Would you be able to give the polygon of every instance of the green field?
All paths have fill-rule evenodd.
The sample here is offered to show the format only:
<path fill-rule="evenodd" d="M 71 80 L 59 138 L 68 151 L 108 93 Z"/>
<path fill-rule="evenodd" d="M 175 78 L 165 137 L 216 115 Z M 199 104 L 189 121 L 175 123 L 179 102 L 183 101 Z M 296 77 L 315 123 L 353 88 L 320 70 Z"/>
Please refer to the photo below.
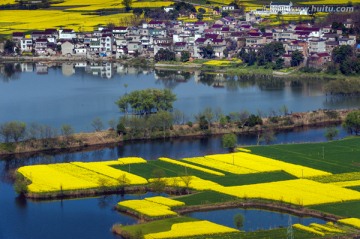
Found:
<path fill-rule="evenodd" d="M 360 138 L 356 137 L 352 137 L 341 140 L 324 143 L 295 144 L 283 145 L 261 146 L 249 147 L 254 154 L 260 155 L 272 158 L 291 163 L 298 164 L 333 173 L 340 173 L 355 172 L 360 170 Z"/>
<path fill-rule="evenodd" d="M 346 202 L 331 204 L 319 205 L 310 207 L 316 210 L 333 214 L 345 217 L 353 217 L 360 218 L 360 201 L 356 201 L 352 202 Z"/>

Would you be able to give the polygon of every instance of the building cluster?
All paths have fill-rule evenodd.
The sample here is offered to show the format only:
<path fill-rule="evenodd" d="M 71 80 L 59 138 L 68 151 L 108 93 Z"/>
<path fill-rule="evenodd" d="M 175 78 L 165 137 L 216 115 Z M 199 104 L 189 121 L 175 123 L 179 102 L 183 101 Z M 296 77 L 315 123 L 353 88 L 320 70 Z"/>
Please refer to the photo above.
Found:
<path fill-rule="evenodd" d="M 291 53 L 297 50 L 303 53 L 304 57 L 317 67 L 331 60 L 331 52 L 336 46 L 343 45 L 356 46 L 356 35 L 343 34 L 342 30 L 334 30 L 329 26 L 319 28 L 307 24 L 289 25 L 260 29 L 254 26 L 262 19 L 249 11 L 243 20 L 230 16 L 222 18 L 210 24 L 202 21 L 187 23 L 179 21 L 164 21 L 152 20 L 139 26 L 121 26 L 110 28 L 100 28 L 92 32 L 76 32 L 71 29 L 47 29 L 43 31 L 34 31 L 28 36 L 20 32 L 14 32 L 12 36 L 23 56 L 27 52 L 31 52 L 37 55 L 55 55 L 92 57 L 121 57 L 138 56 L 153 57 L 161 49 L 167 49 L 180 56 L 182 51 L 187 51 L 194 58 L 203 58 L 202 52 L 204 47 L 211 46 L 215 58 L 231 57 L 235 55 L 242 49 L 256 51 L 266 44 L 276 41 L 283 43 L 286 52 L 283 57 L 287 65 L 290 61 Z M 344 24 L 345 28 L 352 28 L 353 24 L 350 19 Z"/>

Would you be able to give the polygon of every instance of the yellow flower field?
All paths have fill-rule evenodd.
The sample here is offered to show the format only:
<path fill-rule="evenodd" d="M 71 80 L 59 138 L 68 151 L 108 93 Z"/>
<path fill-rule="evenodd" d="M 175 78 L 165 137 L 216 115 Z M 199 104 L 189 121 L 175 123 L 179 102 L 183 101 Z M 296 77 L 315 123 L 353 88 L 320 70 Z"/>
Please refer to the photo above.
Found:
<path fill-rule="evenodd" d="M 186 237 L 204 235 L 209 235 L 220 234 L 225 233 L 238 232 L 238 230 L 224 226 L 220 225 L 207 221 L 194 221 L 192 222 L 186 222 L 173 224 L 170 231 L 147 234 L 143 237 L 146 239 L 150 239 L 171 238 Z"/>
<path fill-rule="evenodd" d="M 235 61 L 227 60 L 211 60 L 206 62 L 205 61 L 204 65 L 215 66 L 228 66 L 234 64 L 239 64 L 243 62 L 240 60 L 233 60 Z"/>
<path fill-rule="evenodd" d="M 123 164 L 133 164 L 142 163 L 146 163 L 148 162 L 144 159 L 139 157 L 126 157 L 124 158 L 119 158 L 118 161 L 119 162 Z"/>
<path fill-rule="evenodd" d="M 187 180 L 187 177 L 190 177 L 189 183 L 188 187 L 197 190 L 218 190 L 219 188 L 223 188 L 223 186 L 209 180 L 205 180 L 195 176 L 187 176 L 183 177 L 170 177 L 162 178 L 167 186 L 187 187 L 184 180 Z M 154 181 L 154 179 L 149 179 L 149 183 L 150 182 Z"/>
<path fill-rule="evenodd" d="M 173 216 L 177 215 L 177 213 L 173 211 L 171 211 L 170 207 L 165 205 L 154 202 L 147 200 L 126 200 L 128 201 L 123 201 L 118 203 L 118 207 L 121 209 L 129 209 L 143 215 L 145 215 L 149 217 L 162 217 Z"/>
<path fill-rule="evenodd" d="M 282 161 L 244 152 L 238 152 L 231 154 L 225 154 L 209 155 L 204 157 L 207 159 L 211 159 L 229 164 L 233 164 L 256 172 L 262 172 L 277 171 L 282 170 L 299 178 L 311 177 L 318 176 L 327 175 L 331 175 L 331 173 L 311 168 L 305 166 L 288 163 Z"/>
<path fill-rule="evenodd" d="M 180 161 L 167 158 L 162 157 L 158 159 L 161 161 L 162 161 L 178 165 L 193 169 L 207 173 L 220 176 L 224 176 L 224 174 L 223 173 L 208 169 L 201 167 L 186 163 Z"/>
<path fill-rule="evenodd" d="M 358 218 L 345 218 L 347 219 L 342 219 L 338 220 L 338 222 L 354 227 L 360 229 L 360 219 Z"/>
<path fill-rule="evenodd" d="M 326 226 L 321 224 L 315 223 L 311 223 L 310 226 L 311 227 L 319 231 L 322 231 L 326 233 L 328 232 L 331 233 L 344 233 L 344 231 L 334 227 L 335 226 L 326 225 Z"/>
<path fill-rule="evenodd" d="M 343 188 L 333 185 L 320 183 L 305 179 L 296 179 L 294 180 L 290 180 L 274 182 L 240 186 L 224 187 L 219 187 L 215 189 L 216 191 L 242 198 L 260 198 L 285 202 L 305 206 L 321 204 L 338 202 L 356 200 L 360 200 L 360 192 Z"/>
<path fill-rule="evenodd" d="M 143 199 L 145 200 L 159 204 L 164 205 L 170 207 L 182 206 L 186 204 L 183 202 L 168 198 L 160 196 L 154 196 L 156 197 L 151 197 Z"/>
<path fill-rule="evenodd" d="M 203 157 L 195 157 L 191 158 L 184 158 L 183 160 L 193 163 L 194 163 L 208 167 L 221 170 L 227 172 L 235 174 L 246 174 L 257 173 L 257 171 L 247 168 L 239 166 L 235 164 L 222 162 L 211 158 Z M 271 171 L 276 170 L 272 168 L 268 171 Z"/>
<path fill-rule="evenodd" d="M 47 28 L 58 28 L 62 27 L 67 28 L 71 28 L 77 31 L 91 31 L 99 25 L 105 26 L 109 23 L 119 24 L 120 19 L 134 15 L 131 13 L 126 13 L 103 16 L 91 15 L 83 15 L 79 12 L 65 12 L 58 10 L 1 10 L 0 19 L 0 34 L 9 34 L 16 31 L 43 30 Z"/>
<path fill-rule="evenodd" d="M 314 228 L 302 225 L 303 224 L 294 224 L 293 227 L 297 229 L 309 232 L 317 235 L 323 236 L 326 234 L 322 232 L 317 230 Z"/>
<path fill-rule="evenodd" d="M 76 162 L 72 163 L 73 164 L 86 169 L 90 171 L 93 171 L 99 174 L 102 174 L 106 176 L 110 177 L 114 179 L 118 179 L 124 175 L 128 181 L 128 184 L 134 185 L 143 184 L 147 184 L 147 180 L 146 179 L 136 175 L 117 169 L 114 168 L 107 165 L 106 166 L 106 162 L 89 162 L 91 163 Z"/>
<path fill-rule="evenodd" d="M 147 180 L 143 178 L 133 174 L 113 168 L 107 165 L 107 161 L 101 162 L 84 163 L 80 162 L 52 164 L 48 165 L 41 165 L 25 166 L 18 169 L 18 172 L 31 181 L 31 183 L 28 187 L 29 192 L 35 193 L 54 192 L 69 190 L 77 190 L 92 189 L 106 186 L 107 187 L 116 186 L 120 184 L 119 179 L 123 174 L 128 180 L 127 184 L 147 184 Z"/>

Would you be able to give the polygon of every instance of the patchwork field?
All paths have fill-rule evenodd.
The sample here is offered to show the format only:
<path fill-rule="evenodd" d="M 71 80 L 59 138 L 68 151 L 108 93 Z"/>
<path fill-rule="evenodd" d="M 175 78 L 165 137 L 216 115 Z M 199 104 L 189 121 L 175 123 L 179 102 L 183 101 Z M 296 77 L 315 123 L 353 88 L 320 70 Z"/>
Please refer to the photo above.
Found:
<path fill-rule="evenodd" d="M 130 212 L 140 217 L 155 219 L 179 216 L 172 208 L 182 206 L 194 206 L 254 199 L 277 204 L 305 207 L 351 219 L 341 221 L 337 224 L 313 224 L 306 226 L 299 224 L 294 225 L 294 231 L 305 238 L 311 238 L 356 232 L 357 224 L 360 220 L 360 192 L 351 188 L 360 186 L 360 175 L 359 171 L 360 157 L 360 138 L 353 137 L 347 139 L 323 143 L 288 145 L 258 146 L 250 147 L 235 153 L 210 155 L 179 160 L 167 158 L 147 161 L 138 157 L 124 158 L 110 161 L 85 163 L 79 162 L 45 165 L 26 166 L 19 168 L 18 172 L 27 178 L 31 183 L 27 188 L 29 192 L 36 194 L 89 189 L 101 191 L 105 188 L 116 188 L 120 186 L 145 185 L 150 188 L 157 184 L 161 184 L 185 192 L 192 190 L 191 194 L 171 199 L 160 197 L 123 201 L 118 204 L 118 210 Z M 137 226 L 121 227 L 121 230 L 133 231 L 132 227 L 140 228 L 146 238 L 174 238 L 180 237 L 193 238 L 237 238 L 241 233 L 243 238 L 267 238 L 276 233 L 285 232 L 281 230 L 272 230 L 260 233 L 244 233 L 205 221 L 201 221 L 180 217 L 184 219 L 164 221 L 167 226 L 160 230 L 149 229 L 153 223 Z M 193 234 L 187 234 L 179 228 L 188 228 Z M 204 231 L 210 224 L 214 231 Z"/>

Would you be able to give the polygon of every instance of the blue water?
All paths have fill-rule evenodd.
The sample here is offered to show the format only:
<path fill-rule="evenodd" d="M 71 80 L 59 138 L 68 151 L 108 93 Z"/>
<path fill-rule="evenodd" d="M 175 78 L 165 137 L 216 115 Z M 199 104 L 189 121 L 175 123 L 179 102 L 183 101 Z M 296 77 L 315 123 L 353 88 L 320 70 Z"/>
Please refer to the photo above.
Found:
<path fill-rule="evenodd" d="M 77 131 L 94 131 L 91 122 L 98 117 L 102 120 L 105 128 L 109 127 L 107 122 L 112 119 L 117 121 L 121 115 L 115 101 L 120 97 L 135 90 L 151 88 L 169 88 L 178 96 L 173 107 L 185 113 L 188 119 L 193 120 L 195 115 L 207 107 L 215 109 L 220 108 L 224 114 L 246 110 L 252 113 L 260 112 L 266 114 L 272 111 L 278 112 L 283 105 L 287 106 L 289 112 L 300 112 L 314 110 L 322 108 L 341 108 L 358 107 L 360 103 L 360 98 L 341 98 L 337 99 L 327 96 L 323 93 L 323 84 L 320 80 L 316 80 L 295 84 L 287 84 L 283 82 L 271 81 L 264 86 L 263 82 L 235 80 L 229 80 L 224 76 L 220 74 L 217 78 L 224 87 L 214 87 L 215 83 L 199 77 L 199 72 L 192 72 L 188 74 L 186 79 L 181 81 L 175 79 L 184 72 L 177 71 L 166 71 L 162 74 L 155 70 L 142 71 L 113 64 L 110 78 L 101 77 L 84 68 L 73 67 L 70 75 L 61 67 L 48 67 L 48 74 L 38 74 L 34 72 L 21 72 L 10 78 L 0 75 L 0 123 L 15 120 L 23 121 L 29 124 L 34 122 L 49 125 L 59 129 L 64 124 L 69 124 Z M 66 62 L 65 67 L 69 67 Z"/>
<path fill-rule="evenodd" d="M 243 227 L 239 229 L 247 232 L 259 230 L 267 230 L 282 227 L 288 227 L 290 219 L 292 224 L 299 223 L 304 225 L 308 225 L 311 223 L 317 223 L 324 224 L 326 221 L 317 218 L 303 217 L 294 216 L 289 214 L 257 209 L 243 209 L 235 208 L 233 209 L 228 209 L 216 210 L 204 212 L 195 212 L 187 214 L 187 216 L 203 220 L 207 220 L 215 223 L 238 229 L 235 223 L 234 218 L 237 214 L 241 214 L 243 217 Z"/>

